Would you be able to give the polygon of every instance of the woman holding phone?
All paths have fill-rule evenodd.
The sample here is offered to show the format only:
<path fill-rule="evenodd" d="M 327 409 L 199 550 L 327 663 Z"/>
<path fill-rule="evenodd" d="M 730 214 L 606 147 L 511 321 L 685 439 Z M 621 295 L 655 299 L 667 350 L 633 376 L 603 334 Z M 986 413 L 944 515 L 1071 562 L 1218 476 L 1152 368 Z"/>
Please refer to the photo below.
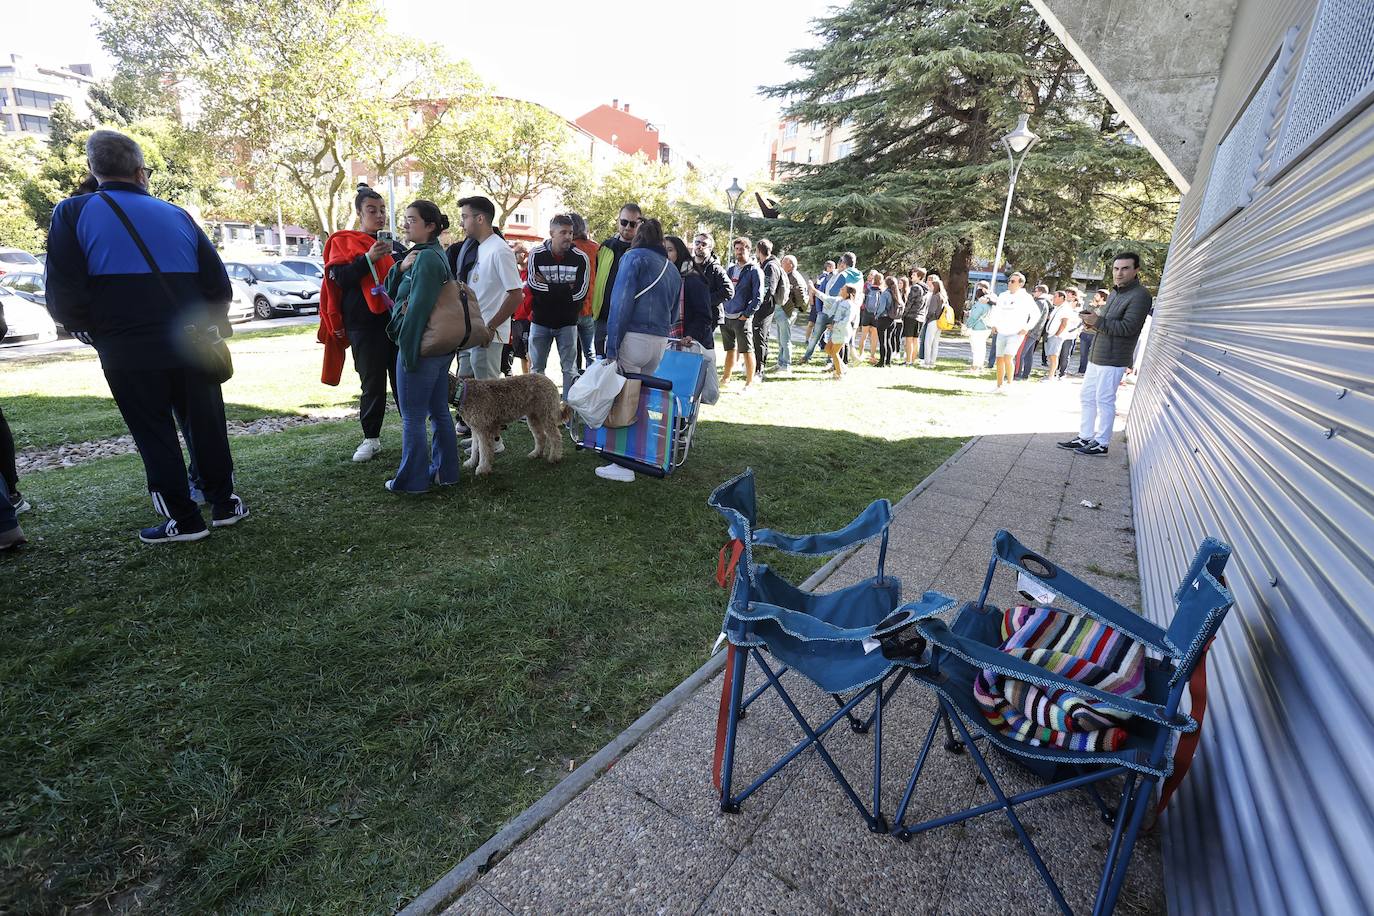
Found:
<path fill-rule="evenodd" d="M 386 333 L 390 315 L 384 301 L 372 292 L 387 276 L 396 258 L 405 252 L 387 233 L 387 205 L 379 193 L 365 184 L 359 184 L 354 206 L 359 218 L 360 230 L 342 230 L 330 235 L 324 251 L 325 268 L 321 294 L 321 340 L 327 345 L 324 383 L 338 385 L 343 362 L 342 347 L 352 347 L 353 363 L 361 384 L 359 416 L 364 438 L 351 459 L 356 462 L 369 461 L 383 449 L 380 438 L 386 407 L 388 377 L 394 397 L 396 390 L 396 347 Z"/>
<path fill-rule="evenodd" d="M 432 484 L 443 485 L 457 484 L 459 477 L 458 439 L 448 408 L 449 369 L 455 356 L 451 353 L 427 357 L 420 354 L 421 339 L 443 286 L 451 279 L 439 236 L 449 225 L 449 220 L 431 200 L 417 200 L 406 208 L 404 222 L 406 237 L 414 246 L 386 280 L 387 292 L 395 303 L 387 332 L 397 346 L 396 372 L 397 392 L 402 418 L 402 457 L 396 475 L 384 485 L 393 492 L 422 493 Z M 433 450 L 427 438 L 425 427 L 427 417 L 433 430 Z"/>

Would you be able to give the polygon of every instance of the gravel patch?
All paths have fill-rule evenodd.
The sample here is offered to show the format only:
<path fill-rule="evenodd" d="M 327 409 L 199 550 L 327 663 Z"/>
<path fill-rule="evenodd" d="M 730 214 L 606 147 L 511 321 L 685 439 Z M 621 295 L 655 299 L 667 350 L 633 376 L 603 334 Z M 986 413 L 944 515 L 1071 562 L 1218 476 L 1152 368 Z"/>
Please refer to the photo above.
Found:
<path fill-rule="evenodd" d="M 137 452 L 132 436 L 126 434 L 118 437 L 52 447 L 28 449 L 19 452 L 16 457 L 17 471 L 24 473 L 76 466 L 91 461 Z M 227 420 L 227 428 L 230 436 L 255 435 L 280 432 L 295 427 L 358 417 L 357 410 L 342 410 L 334 413 L 259 418 L 251 421 Z"/>

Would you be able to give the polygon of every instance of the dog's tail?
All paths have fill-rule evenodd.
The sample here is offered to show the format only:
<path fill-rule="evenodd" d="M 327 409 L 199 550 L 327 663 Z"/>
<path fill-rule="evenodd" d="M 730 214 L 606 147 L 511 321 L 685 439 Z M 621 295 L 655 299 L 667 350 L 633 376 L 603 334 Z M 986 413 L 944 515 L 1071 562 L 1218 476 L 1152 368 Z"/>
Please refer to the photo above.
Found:
<path fill-rule="evenodd" d="M 573 417 L 573 410 L 566 401 L 560 402 L 559 421 L 560 424 L 566 424 L 570 423 Z"/>

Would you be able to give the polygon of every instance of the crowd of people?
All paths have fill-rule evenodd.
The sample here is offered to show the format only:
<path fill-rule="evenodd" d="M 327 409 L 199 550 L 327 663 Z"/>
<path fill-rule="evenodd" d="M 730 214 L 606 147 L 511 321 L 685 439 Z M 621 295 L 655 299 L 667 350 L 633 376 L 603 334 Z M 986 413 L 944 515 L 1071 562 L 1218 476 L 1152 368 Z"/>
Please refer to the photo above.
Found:
<path fill-rule="evenodd" d="M 471 432 L 450 410 L 450 372 L 457 358 L 459 378 L 494 379 L 514 371 L 545 373 L 554 346 L 558 347 L 563 398 L 594 358 L 615 360 L 623 372 L 652 374 L 671 340 L 702 355 L 711 368 L 704 403 L 731 389 L 738 364 L 746 394 L 767 377 L 791 374 L 793 329 L 805 326 L 804 364 L 822 347 L 835 380 L 857 363 L 935 367 L 944 331 L 955 328 L 956 309 L 939 274 L 916 267 L 903 276 L 860 272 L 854 252 L 844 252 L 811 278 L 767 239 L 733 238 L 729 266 L 720 264 L 709 232 L 695 233 L 690 246 L 630 202 L 620 209 L 614 234 L 597 244 L 579 213 L 554 216 L 547 239 L 533 248 L 503 239 L 492 200 L 477 195 L 459 200 L 462 242 L 442 245 L 451 218 L 430 200 L 415 200 L 403 212 L 404 241 L 391 238 L 383 197 L 363 183 L 354 200 L 359 229 L 334 232 L 326 245 L 319 339 L 324 346 L 323 382 L 338 385 L 348 347 L 360 383 L 359 420 L 364 438 L 351 457 L 361 463 L 380 456 L 388 386 L 402 417 L 401 455 L 386 489 L 407 494 L 458 483 L 460 447 L 473 447 Z M 219 377 L 205 361 L 232 331 L 226 317 L 231 291 L 223 263 L 205 234 L 184 211 L 147 193 L 149 172 L 137 143 L 116 131 L 93 132 L 86 148 L 95 186 L 57 205 L 48 244 L 48 305 L 55 319 L 96 349 L 116 403 L 141 454 L 153 503 L 165 521 L 139 532 L 148 544 L 197 540 L 250 514 L 235 488 Z M 981 281 L 963 318 L 973 371 L 995 370 L 997 392 L 1030 377 L 1038 347 L 1048 382 L 1065 377 L 1076 350 L 1083 381 L 1081 435 L 1059 445 L 1090 455 L 1107 455 L 1117 388 L 1129 366 L 1152 301 L 1137 279 L 1139 257 L 1127 251 L 1114 261 L 1114 290 L 1098 289 L 1088 304 L 1078 288 L 1025 290 L 1025 276 L 1014 272 L 999 295 Z M 424 352 L 431 317 L 445 296 L 454 296 L 483 323 L 472 344 L 455 352 Z M 0 413 L 0 445 L 8 444 L 8 460 L 0 463 L 0 549 L 24 542 L 16 517 L 29 506 L 19 493 L 8 426 Z M 595 472 L 608 480 L 633 481 L 631 470 L 609 463 Z M 716 329 L 725 355 L 719 375 L 715 372 Z M 190 472 L 183 461 L 178 428 L 191 454 Z M 199 506 L 211 507 L 208 527 Z"/>

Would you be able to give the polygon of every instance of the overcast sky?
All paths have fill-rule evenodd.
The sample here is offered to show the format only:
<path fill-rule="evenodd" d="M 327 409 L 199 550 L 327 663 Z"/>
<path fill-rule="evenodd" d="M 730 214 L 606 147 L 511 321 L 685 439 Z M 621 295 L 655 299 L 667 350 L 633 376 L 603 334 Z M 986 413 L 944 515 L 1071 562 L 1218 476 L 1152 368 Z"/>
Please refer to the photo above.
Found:
<path fill-rule="evenodd" d="M 755 93 L 758 86 L 788 79 L 787 55 L 791 50 L 816 46 L 808 24 L 838 0 L 697 0 L 689 4 L 627 3 L 570 3 L 565 0 L 535 0 L 524 4 L 382 0 L 396 30 L 443 43 L 454 58 L 466 58 L 501 94 L 540 102 L 571 119 L 615 98 L 631 105 L 631 112 L 659 125 L 663 139 L 682 152 L 736 171 L 741 178 L 766 169 L 766 134 L 779 106 Z M 107 71 L 109 64 L 91 25 L 96 11 L 90 0 L 45 0 L 39 3 L 7 3 L 0 53 L 19 52 L 36 61 L 60 64 L 90 62 Z"/>

